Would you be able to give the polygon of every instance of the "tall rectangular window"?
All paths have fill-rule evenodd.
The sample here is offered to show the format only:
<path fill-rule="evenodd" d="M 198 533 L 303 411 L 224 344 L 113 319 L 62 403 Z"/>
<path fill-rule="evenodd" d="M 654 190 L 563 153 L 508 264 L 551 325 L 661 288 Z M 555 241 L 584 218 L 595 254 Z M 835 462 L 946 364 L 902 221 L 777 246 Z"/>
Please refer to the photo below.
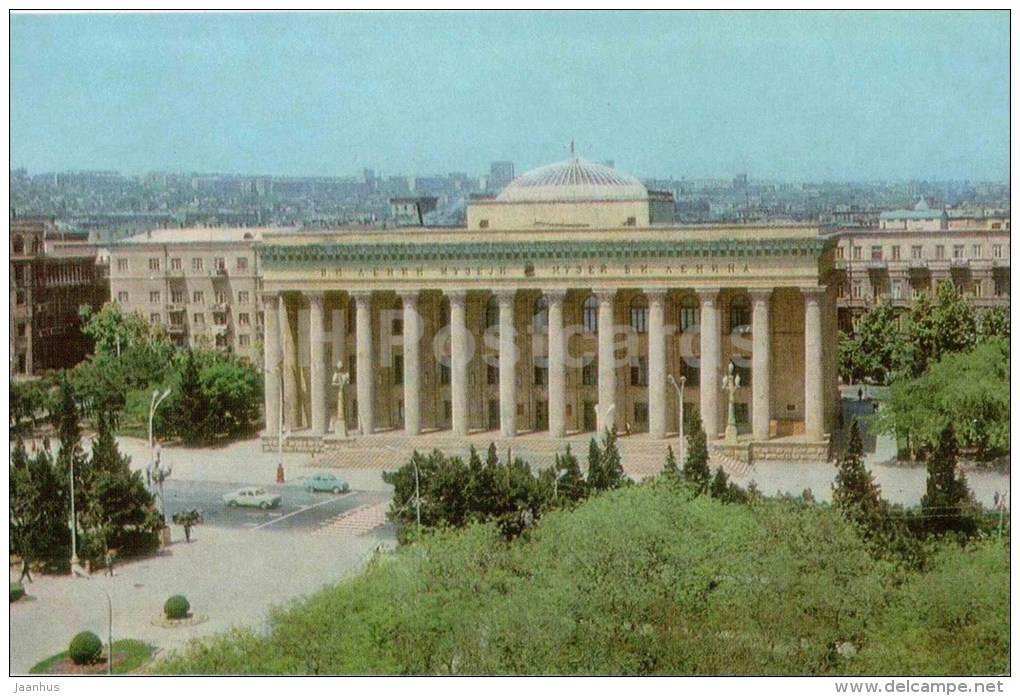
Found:
<path fill-rule="evenodd" d="M 192 302 L 195 304 L 204 304 L 204 291 L 194 291 L 193 293 Z"/>
<path fill-rule="evenodd" d="M 204 267 L 204 262 L 203 258 L 199 257 L 193 257 L 192 260 L 192 270 L 197 271 L 202 271 Z"/>
<path fill-rule="evenodd" d="M 117 270 L 122 272 L 128 270 L 128 259 L 122 258 L 117 260 Z"/>
<path fill-rule="evenodd" d="M 895 245 L 891 247 L 892 261 L 899 261 L 901 257 L 900 254 L 900 249 L 901 249 L 899 245 Z"/>
<path fill-rule="evenodd" d="M 404 361 L 403 354 L 398 353 L 393 355 L 393 363 L 392 367 L 393 371 L 395 385 L 403 385 L 404 381 Z"/>
<path fill-rule="evenodd" d="M 911 258 L 915 260 L 919 260 L 923 259 L 923 249 L 921 245 L 911 245 Z"/>
<path fill-rule="evenodd" d="M 936 260 L 945 260 L 945 249 L 944 245 L 936 245 Z"/>
<path fill-rule="evenodd" d="M 597 359 L 593 359 L 582 367 L 582 384 L 585 386 L 596 386 L 598 383 L 598 368 Z"/>
<path fill-rule="evenodd" d="M 248 269 L 248 257 L 238 257 L 236 262 L 238 270 L 243 271 Z"/>
<path fill-rule="evenodd" d="M 118 291 L 118 302 L 121 304 L 127 304 L 129 301 L 129 293 L 125 291 Z"/>
<path fill-rule="evenodd" d="M 150 304 L 159 304 L 161 301 L 161 295 L 160 291 L 150 291 Z"/>
<path fill-rule="evenodd" d="M 182 258 L 176 257 L 171 259 L 170 266 L 171 264 L 171 270 L 180 271 L 182 268 Z"/>
<path fill-rule="evenodd" d="M 631 373 L 631 386 L 648 386 L 648 365 L 647 358 L 643 356 L 638 357 L 638 365 L 632 365 L 630 369 Z"/>
<path fill-rule="evenodd" d="M 160 258 L 149 258 L 148 262 L 148 266 L 149 270 L 154 271 L 160 271 Z"/>

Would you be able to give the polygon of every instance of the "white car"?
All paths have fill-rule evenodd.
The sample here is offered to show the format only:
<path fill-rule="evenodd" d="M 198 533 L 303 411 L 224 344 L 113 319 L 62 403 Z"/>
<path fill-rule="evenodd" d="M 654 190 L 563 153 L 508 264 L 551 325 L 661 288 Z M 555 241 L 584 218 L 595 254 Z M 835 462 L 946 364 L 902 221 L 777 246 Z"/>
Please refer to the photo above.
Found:
<path fill-rule="evenodd" d="M 250 507 L 257 507 L 262 509 L 275 508 L 281 503 L 281 496 L 267 492 L 264 488 L 260 487 L 251 486 L 249 487 L 244 487 L 222 496 L 224 503 L 229 507 L 235 507 L 239 506 Z"/>

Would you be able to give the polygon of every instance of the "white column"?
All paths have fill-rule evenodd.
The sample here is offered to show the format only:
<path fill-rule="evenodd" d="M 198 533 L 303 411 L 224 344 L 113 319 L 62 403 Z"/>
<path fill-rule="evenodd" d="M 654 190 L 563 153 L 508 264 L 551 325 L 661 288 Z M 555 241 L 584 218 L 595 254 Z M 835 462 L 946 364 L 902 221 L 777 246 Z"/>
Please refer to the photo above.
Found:
<path fill-rule="evenodd" d="M 422 334 L 422 323 L 418 308 L 418 291 L 401 293 L 403 305 L 404 369 L 404 424 L 405 432 L 410 435 L 417 435 L 421 433 L 421 373 L 420 342 Z"/>
<path fill-rule="evenodd" d="M 264 383 L 266 434 L 275 437 L 279 435 L 279 428 L 281 387 L 280 380 L 282 367 L 281 360 L 279 305 L 279 294 L 266 294 L 263 299 L 265 340 L 264 353 L 264 366 L 265 370 Z"/>
<path fill-rule="evenodd" d="M 824 288 L 801 289 L 805 303 L 805 365 L 804 369 L 805 385 L 804 407 L 805 411 L 805 433 L 809 438 L 821 439 L 824 431 L 823 366 L 823 349 L 821 311 L 821 304 L 824 294 Z"/>
<path fill-rule="evenodd" d="M 516 379 L 517 351 L 515 338 L 514 309 L 515 290 L 508 290 L 497 293 L 499 308 L 499 375 L 500 423 L 502 437 L 515 437 L 517 433 L 517 384 Z"/>
<path fill-rule="evenodd" d="M 297 344 L 297 327 L 298 323 L 297 308 L 288 307 L 281 293 L 280 300 L 280 325 L 283 338 L 284 357 L 283 374 L 286 425 L 290 430 L 295 430 L 301 427 L 301 406 L 299 390 Z"/>
<path fill-rule="evenodd" d="M 615 411 L 616 397 L 616 372 L 614 343 L 615 335 L 615 323 L 613 313 L 613 305 L 616 290 L 603 289 L 594 291 L 599 302 L 598 325 L 598 389 L 599 399 L 597 415 L 599 434 L 608 429 L 615 431 L 616 415 Z"/>
<path fill-rule="evenodd" d="M 358 419 L 362 435 L 371 435 L 374 431 L 374 389 L 375 371 L 373 363 L 371 316 L 371 292 L 352 293 L 356 304 L 356 368 Z"/>
<path fill-rule="evenodd" d="M 665 344 L 665 293 L 661 290 L 646 290 L 645 294 L 649 303 L 648 348 L 649 371 L 648 380 L 649 416 L 649 433 L 652 438 L 663 439 L 666 433 L 666 402 L 665 391 L 666 387 Z"/>
<path fill-rule="evenodd" d="M 567 290 L 563 289 L 545 292 L 548 302 L 548 403 L 550 436 L 558 438 L 564 437 L 566 428 L 566 397 L 565 358 L 566 350 L 563 327 L 563 301 Z"/>
<path fill-rule="evenodd" d="M 452 431 L 455 436 L 466 436 L 469 430 L 467 365 L 470 357 L 467 352 L 468 343 L 465 312 L 466 312 L 466 291 L 454 291 L 448 293 L 450 304 L 451 342 L 451 389 Z"/>
<path fill-rule="evenodd" d="M 704 429 L 709 440 L 717 439 L 719 432 L 718 417 L 719 413 L 718 398 L 721 387 L 720 358 L 720 316 L 717 302 L 719 292 L 718 288 L 696 290 L 700 303 L 700 373 L 699 377 L 700 409 Z"/>
<path fill-rule="evenodd" d="M 328 424 L 326 347 L 327 336 L 325 326 L 324 297 L 322 292 L 305 294 L 309 301 L 310 315 L 310 363 L 311 431 L 312 436 L 321 436 L 325 434 Z"/>
<path fill-rule="evenodd" d="M 750 291 L 752 306 L 752 426 L 754 440 L 769 440 L 771 412 L 771 346 L 770 321 L 771 289 L 758 289 Z"/>

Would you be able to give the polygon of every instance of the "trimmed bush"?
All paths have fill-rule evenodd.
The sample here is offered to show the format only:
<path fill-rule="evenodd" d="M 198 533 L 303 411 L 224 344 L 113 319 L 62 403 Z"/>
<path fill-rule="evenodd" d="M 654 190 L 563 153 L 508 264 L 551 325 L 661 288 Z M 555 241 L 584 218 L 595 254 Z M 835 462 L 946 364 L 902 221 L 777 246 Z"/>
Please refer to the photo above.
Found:
<path fill-rule="evenodd" d="M 164 605 L 164 612 L 167 619 L 176 620 L 187 618 L 190 611 L 190 604 L 184 596 L 180 595 L 174 595 L 168 599 Z"/>
<path fill-rule="evenodd" d="M 19 582 L 9 582 L 10 592 L 10 602 L 14 602 L 21 598 L 21 597 L 25 596 L 25 591 L 23 585 Z"/>
<path fill-rule="evenodd" d="M 95 663 L 99 661 L 102 654 L 102 643 L 99 637 L 94 633 L 87 631 L 83 631 L 74 636 L 69 647 L 68 654 L 72 661 L 77 665 L 87 665 Z"/>

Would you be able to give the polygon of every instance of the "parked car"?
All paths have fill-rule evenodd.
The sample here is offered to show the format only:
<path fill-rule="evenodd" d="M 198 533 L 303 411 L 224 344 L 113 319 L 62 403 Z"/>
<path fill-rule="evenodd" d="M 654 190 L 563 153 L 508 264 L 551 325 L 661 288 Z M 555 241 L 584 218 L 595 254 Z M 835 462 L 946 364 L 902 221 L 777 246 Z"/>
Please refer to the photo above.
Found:
<path fill-rule="evenodd" d="M 304 485 L 306 490 L 310 492 L 321 491 L 331 491 L 336 495 L 349 490 L 349 486 L 348 482 L 332 473 L 326 472 L 315 474 L 306 478 Z"/>
<path fill-rule="evenodd" d="M 251 486 L 249 487 L 244 487 L 222 496 L 224 503 L 229 507 L 243 506 L 244 507 L 256 507 L 264 509 L 277 507 L 281 501 L 281 496 L 267 492 L 264 488 L 260 487 Z"/>

